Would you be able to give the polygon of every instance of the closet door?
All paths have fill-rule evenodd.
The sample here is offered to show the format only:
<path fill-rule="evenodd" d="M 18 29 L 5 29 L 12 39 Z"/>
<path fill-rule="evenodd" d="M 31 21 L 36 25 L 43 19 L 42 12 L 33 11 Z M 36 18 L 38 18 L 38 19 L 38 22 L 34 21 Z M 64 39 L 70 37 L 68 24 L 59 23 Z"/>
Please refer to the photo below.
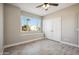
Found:
<path fill-rule="evenodd" d="M 54 35 L 53 36 L 52 40 L 61 41 L 61 17 L 56 17 L 52 19 L 52 27 L 51 32 L 52 34 L 50 35 Z"/>
<path fill-rule="evenodd" d="M 64 15 L 62 18 L 62 41 L 63 41 L 70 44 L 77 45 L 77 35 L 76 26 L 77 28 L 76 21 L 76 15 L 74 14 L 66 14 L 68 15 Z"/>
<path fill-rule="evenodd" d="M 46 36 L 48 39 L 59 41 L 61 40 L 61 17 L 57 17 L 51 18 L 53 17 L 49 17 L 47 18 L 43 21 L 44 23 L 44 25 L 43 25 Z"/>
<path fill-rule="evenodd" d="M 45 37 L 49 39 L 52 39 L 53 36 L 51 31 L 52 27 L 52 20 L 50 19 L 47 19 L 43 20 L 43 32 L 45 33 Z"/>

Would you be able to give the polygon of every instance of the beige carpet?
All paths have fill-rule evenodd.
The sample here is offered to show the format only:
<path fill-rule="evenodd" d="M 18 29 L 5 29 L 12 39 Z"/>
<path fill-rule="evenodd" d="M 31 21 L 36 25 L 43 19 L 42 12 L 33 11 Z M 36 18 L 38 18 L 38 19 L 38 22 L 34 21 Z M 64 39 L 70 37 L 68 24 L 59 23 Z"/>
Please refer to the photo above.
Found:
<path fill-rule="evenodd" d="M 67 45 L 54 41 L 46 39 L 47 40 L 41 40 L 29 43 L 21 45 L 8 48 L 7 47 L 4 51 L 4 55 L 78 55 L 79 53 L 79 48 L 78 48 L 71 46 Z"/>

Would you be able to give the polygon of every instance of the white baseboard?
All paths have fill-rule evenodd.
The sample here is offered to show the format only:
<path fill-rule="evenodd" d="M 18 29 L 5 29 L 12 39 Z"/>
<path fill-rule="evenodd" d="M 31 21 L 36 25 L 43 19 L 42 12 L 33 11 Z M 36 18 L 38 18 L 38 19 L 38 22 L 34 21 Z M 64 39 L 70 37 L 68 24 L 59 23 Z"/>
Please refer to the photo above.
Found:
<path fill-rule="evenodd" d="M 66 44 L 71 46 L 78 47 L 78 45 L 66 42 L 60 41 L 61 43 Z"/>
<path fill-rule="evenodd" d="M 66 42 L 62 41 L 54 40 L 52 41 L 57 41 L 61 43 L 66 44 L 71 46 L 78 47 L 79 49 L 79 46 L 78 45 Z M 51 38 L 50 40 L 52 40 Z"/>
<path fill-rule="evenodd" d="M 0 50 L 0 55 L 3 55 L 3 49 Z"/>
<path fill-rule="evenodd" d="M 39 38 L 26 41 L 16 43 L 8 45 L 5 45 L 4 48 L 8 48 L 9 47 L 18 45 L 27 43 L 32 42 L 38 40 L 45 39 L 43 37 L 41 38 Z"/>
<path fill-rule="evenodd" d="M 12 46 L 16 46 L 16 45 L 25 44 L 26 43 L 32 42 L 37 40 L 46 39 L 46 38 L 43 37 L 43 38 L 37 38 L 37 39 L 33 39 L 28 41 L 19 42 L 20 43 L 10 44 L 10 45 L 5 45 L 4 48 L 7 48 Z M 75 44 L 69 43 L 68 42 L 58 41 L 59 42 L 64 44 L 67 44 L 67 45 L 74 46 L 74 47 L 78 47 L 79 48 L 79 46 Z M 53 40 L 53 41 L 57 41 L 57 40 Z M 50 39 L 51 41 L 52 39 Z M 47 39 L 49 39 L 47 38 Z"/>

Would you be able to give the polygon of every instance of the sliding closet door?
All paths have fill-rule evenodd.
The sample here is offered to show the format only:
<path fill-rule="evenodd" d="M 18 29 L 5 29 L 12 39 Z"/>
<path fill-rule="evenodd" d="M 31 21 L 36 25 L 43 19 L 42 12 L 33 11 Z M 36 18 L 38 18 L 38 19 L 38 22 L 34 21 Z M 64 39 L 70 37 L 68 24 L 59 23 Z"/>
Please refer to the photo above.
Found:
<path fill-rule="evenodd" d="M 68 44 L 77 45 L 77 35 L 76 28 L 77 27 L 76 23 L 77 25 L 76 16 L 75 14 L 68 14 L 63 16 L 62 17 L 62 41 L 68 43 Z"/>

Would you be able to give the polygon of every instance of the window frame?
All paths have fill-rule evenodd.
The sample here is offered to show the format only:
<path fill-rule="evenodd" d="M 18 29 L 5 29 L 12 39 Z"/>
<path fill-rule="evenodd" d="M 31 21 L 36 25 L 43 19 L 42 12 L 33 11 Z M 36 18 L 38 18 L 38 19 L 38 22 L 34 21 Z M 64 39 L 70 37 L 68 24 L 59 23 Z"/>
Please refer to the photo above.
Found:
<path fill-rule="evenodd" d="M 42 32 L 42 19 L 40 18 L 41 19 L 37 18 L 33 17 L 33 18 L 38 19 L 41 21 L 40 24 L 40 30 L 38 31 L 22 31 L 22 27 L 21 18 L 22 16 L 26 17 L 30 19 L 32 19 L 32 17 L 28 17 L 28 16 L 21 15 L 20 18 L 20 32 L 25 33 L 35 33 L 33 34 Z"/>

